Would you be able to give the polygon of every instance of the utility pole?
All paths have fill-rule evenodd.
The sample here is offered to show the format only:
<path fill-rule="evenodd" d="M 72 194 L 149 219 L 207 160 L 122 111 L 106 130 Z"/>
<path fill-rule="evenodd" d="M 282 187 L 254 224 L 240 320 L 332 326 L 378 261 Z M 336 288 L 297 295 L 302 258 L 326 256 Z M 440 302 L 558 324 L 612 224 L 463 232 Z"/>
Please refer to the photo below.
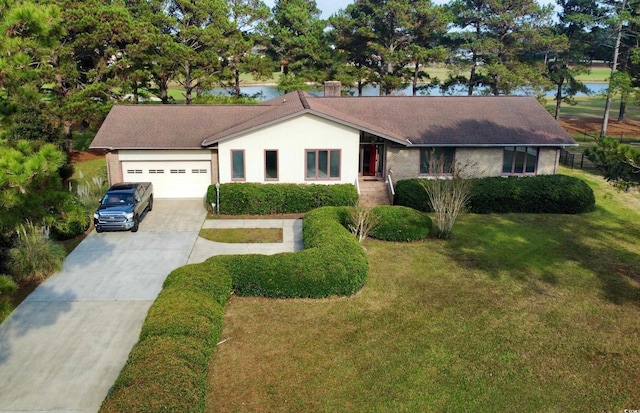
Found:
<path fill-rule="evenodd" d="M 619 21 L 616 40 L 614 49 L 614 53 L 612 66 L 605 106 L 605 111 L 604 113 L 600 136 L 602 138 L 606 136 L 609 117 L 610 108 L 611 104 L 611 84 L 615 73 L 617 69 L 617 65 L 622 32 L 623 24 L 622 14 L 624 13 L 626 6 L 626 0 L 623 0 L 622 3 L 619 15 L 618 14 Z"/>

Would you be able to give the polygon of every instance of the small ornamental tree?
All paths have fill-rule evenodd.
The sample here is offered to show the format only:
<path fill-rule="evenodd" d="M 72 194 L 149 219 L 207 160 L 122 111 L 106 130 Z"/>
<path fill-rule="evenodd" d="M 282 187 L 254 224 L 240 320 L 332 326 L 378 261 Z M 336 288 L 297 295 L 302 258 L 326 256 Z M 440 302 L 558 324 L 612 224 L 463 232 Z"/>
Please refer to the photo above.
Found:
<path fill-rule="evenodd" d="M 373 212 L 373 207 L 367 206 L 365 205 L 359 200 L 353 208 L 349 212 L 350 223 L 349 226 L 350 231 L 358 238 L 359 243 L 362 243 L 373 230 L 380 220 L 380 217 Z"/>
<path fill-rule="evenodd" d="M 464 212 L 465 208 L 469 201 L 471 193 L 471 181 L 462 177 L 464 168 L 456 168 L 452 162 L 443 156 L 437 157 L 435 151 L 429 155 L 427 161 L 430 178 L 422 181 L 422 185 L 428 196 L 431 205 L 435 215 L 434 221 L 438 230 L 438 237 L 444 239 L 449 238 L 454 224 L 459 214 Z"/>

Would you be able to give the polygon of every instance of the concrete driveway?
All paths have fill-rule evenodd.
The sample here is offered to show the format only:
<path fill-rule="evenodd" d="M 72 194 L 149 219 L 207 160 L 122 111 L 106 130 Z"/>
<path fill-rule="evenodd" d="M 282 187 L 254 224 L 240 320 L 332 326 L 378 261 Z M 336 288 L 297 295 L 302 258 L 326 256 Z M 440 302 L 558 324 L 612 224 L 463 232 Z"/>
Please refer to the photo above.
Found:
<path fill-rule="evenodd" d="M 206 214 L 202 200 L 155 200 L 153 211 L 142 220 L 138 233 L 122 232 L 91 233 L 66 259 L 62 270 L 43 283 L 24 301 L 0 327 L 0 412 L 96 412 L 123 366 L 132 347 L 136 342 L 148 309 L 161 289 L 162 283 L 170 271 L 187 263 Z"/>

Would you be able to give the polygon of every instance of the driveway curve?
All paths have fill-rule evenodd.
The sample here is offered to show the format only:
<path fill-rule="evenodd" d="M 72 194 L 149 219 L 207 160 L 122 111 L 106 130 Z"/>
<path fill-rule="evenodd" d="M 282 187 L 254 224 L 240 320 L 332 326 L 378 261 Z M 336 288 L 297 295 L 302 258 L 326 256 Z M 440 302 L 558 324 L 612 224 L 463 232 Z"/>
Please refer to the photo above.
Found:
<path fill-rule="evenodd" d="M 62 270 L 45 281 L 22 303 L 0 327 L 0 412 L 96 412 L 117 377 L 137 339 L 148 309 L 161 289 L 163 281 L 172 270 L 187 263 L 206 215 L 202 200 L 158 200 L 154 204 L 154 209 L 141 221 L 139 233 L 121 232 L 90 233 L 65 260 Z"/>

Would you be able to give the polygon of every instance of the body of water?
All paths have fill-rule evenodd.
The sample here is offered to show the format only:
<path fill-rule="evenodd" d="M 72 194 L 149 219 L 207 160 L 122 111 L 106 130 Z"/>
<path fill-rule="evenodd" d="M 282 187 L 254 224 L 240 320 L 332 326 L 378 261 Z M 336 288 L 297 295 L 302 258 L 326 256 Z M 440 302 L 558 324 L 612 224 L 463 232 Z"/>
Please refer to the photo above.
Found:
<path fill-rule="evenodd" d="M 257 95 L 257 98 L 261 100 L 269 100 L 283 94 L 278 91 L 274 85 L 255 85 L 241 87 L 241 93 L 251 96 Z M 606 83 L 585 83 L 591 92 L 591 95 L 603 93 L 609 85 Z M 436 88 L 429 91 L 429 93 L 419 92 L 418 95 L 438 96 L 453 95 L 462 96 L 466 95 L 466 88 L 461 88 L 456 92 L 443 95 L 439 93 L 439 89 Z M 379 87 L 368 85 L 363 90 L 363 96 L 379 96 Z M 395 92 L 395 95 L 401 95 L 412 96 L 412 86 L 406 88 Z M 213 89 L 211 93 L 217 95 L 229 95 L 225 89 Z M 308 92 L 313 95 L 323 96 L 323 89 L 315 89 Z M 532 95 L 531 91 L 523 90 L 513 95 Z M 358 89 L 354 88 L 349 92 L 356 97 Z M 555 92 L 551 91 L 545 96 L 550 97 L 555 97 Z M 585 94 L 577 94 L 580 96 Z"/>

